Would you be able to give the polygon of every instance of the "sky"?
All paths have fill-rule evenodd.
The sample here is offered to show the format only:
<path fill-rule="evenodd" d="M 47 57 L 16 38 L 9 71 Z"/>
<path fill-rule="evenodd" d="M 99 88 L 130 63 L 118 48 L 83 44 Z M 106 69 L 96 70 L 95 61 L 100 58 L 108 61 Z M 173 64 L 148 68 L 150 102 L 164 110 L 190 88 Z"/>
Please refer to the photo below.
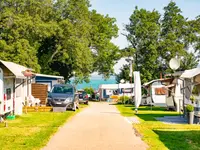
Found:
<path fill-rule="evenodd" d="M 168 3 L 172 0 L 90 0 L 92 6 L 91 9 L 95 9 L 99 13 L 106 15 L 107 14 L 111 17 L 112 17 L 116 18 L 117 22 L 115 23 L 118 25 L 119 31 L 118 35 L 119 34 L 118 38 L 112 40 L 120 49 L 124 48 L 128 46 L 128 43 L 126 39 L 121 33 L 125 33 L 124 29 L 124 25 L 129 23 L 129 18 L 133 12 L 133 11 L 136 5 L 139 8 L 144 8 L 148 10 L 152 10 L 154 9 L 158 11 L 162 14 L 164 13 L 163 8 L 168 5 Z M 200 15 L 200 0 L 174 0 L 179 7 L 182 11 L 182 15 L 188 18 L 189 19 L 193 19 L 197 16 Z M 119 69 L 127 62 L 123 59 L 122 58 L 114 67 L 115 73 L 119 73 Z"/>

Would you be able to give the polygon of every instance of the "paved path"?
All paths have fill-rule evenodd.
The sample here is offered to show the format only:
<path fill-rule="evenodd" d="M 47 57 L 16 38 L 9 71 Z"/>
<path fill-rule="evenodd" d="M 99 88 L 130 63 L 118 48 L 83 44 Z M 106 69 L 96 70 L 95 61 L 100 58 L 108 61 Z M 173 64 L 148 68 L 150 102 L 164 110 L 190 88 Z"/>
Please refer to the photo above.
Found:
<path fill-rule="evenodd" d="M 51 139 L 47 145 L 43 150 L 145 150 L 148 146 L 138 137 L 134 134 L 134 130 L 132 129 L 132 125 L 125 121 L 124 117 L 121 116 L 118 111 L 114 105 L 110 105 L 107 103 L 100 103 L 90 103 L 89 107 L 85 109 L 74 117 L 61 128 Z"/>

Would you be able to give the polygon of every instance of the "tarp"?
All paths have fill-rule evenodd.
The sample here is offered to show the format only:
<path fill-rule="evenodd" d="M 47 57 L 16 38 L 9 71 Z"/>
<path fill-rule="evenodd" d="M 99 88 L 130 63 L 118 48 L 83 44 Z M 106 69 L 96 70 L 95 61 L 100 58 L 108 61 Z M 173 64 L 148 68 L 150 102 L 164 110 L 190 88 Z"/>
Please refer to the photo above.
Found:
<path fill-rule="evenodd" d="M 140 76 L 140 72 L 136 71 L 134 71 L 134 83 L 135 91 L 134 89 L 135 94 L 134 92 L 135 98 L 135 109 L 137 113 L 137 110 L 141 103 L 141 97 L 142 99 L 141 90 L 141 83 Z"/>

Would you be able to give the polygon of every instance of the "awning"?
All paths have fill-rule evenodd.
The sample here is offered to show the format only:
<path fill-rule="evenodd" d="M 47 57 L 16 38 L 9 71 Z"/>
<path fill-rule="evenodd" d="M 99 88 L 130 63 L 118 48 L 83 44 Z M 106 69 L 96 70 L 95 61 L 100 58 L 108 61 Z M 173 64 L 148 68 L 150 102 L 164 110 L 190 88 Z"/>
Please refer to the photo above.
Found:
<path fill-rule="evenodd" d="M 1 63 L 9 70 L 13 73 L 16 78 L 20 78 L 24 79 L 27 77 L 25 76 L 24 76 L 23 72 L 24 72 L 29 69 L 25 67 L 15 63 L 11 62 L 4 61 L 0 60 Z"/>
<path fill-rule="evenodd" d="M 198 75 L 199 73 L 200 75 L 200 68 L 193 68 L 195 69 L 185 70 L 184 73 L 179 77 L 183 78 L 187 78 L 190 79 Z"/>

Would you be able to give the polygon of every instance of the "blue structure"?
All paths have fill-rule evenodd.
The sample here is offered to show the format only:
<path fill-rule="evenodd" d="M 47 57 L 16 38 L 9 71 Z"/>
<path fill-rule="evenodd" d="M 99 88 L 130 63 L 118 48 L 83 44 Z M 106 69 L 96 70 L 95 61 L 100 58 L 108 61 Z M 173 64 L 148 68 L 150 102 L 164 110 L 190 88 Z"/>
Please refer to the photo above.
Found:
<path fill-rule="evenodd" d="M 50 75 L 40 74 L 36 74 L 35 79 L 35 83 L 44 84 L 48 85 L 48 91 L 50 91 L 50 90 L 53 86 L 53 85 L 61 83 L 64 79 L 64 77 L 62 76 L 56 76 Z"/>

